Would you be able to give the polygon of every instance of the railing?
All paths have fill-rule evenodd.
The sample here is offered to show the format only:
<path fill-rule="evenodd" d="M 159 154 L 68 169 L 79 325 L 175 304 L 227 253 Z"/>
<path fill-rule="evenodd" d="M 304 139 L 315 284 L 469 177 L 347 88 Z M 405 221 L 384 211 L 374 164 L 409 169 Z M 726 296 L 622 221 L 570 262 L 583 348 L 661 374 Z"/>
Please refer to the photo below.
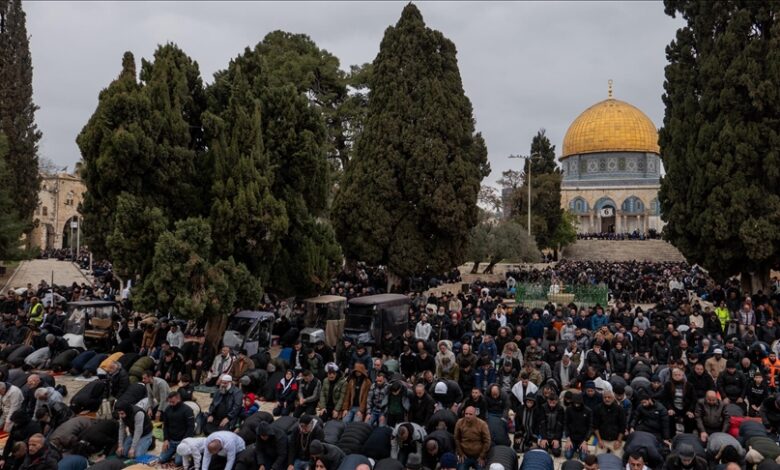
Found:
<path fill-rule="evenodd" d="M 573 303 L 579 306 L 594 306 L 598 304 L 605 307 L 608 302 L 608 288 L 603 285 L 567 285 L 553 284 L 549 281 L 538 283 L 517 283 L 516 303 L 529 308 L 542 308 L 550 302 L 560 305 L 566 305 Z"/>

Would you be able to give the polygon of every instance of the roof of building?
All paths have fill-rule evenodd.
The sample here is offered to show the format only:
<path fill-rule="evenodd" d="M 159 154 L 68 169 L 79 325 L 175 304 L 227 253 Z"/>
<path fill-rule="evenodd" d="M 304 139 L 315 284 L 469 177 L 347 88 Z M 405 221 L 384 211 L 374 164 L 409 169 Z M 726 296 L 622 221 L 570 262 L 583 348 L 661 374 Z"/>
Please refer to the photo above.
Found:
<path fill-rule="evenodd" d="M 609 152 L 634 152 L 659 153 L 658 132 L 653 122 L 640 110 L 629 103 L 612 98 L 610 93 L 610 98 L 597 103 L 587 109 L 578 116 L 570 126 L 563 140 L 563 151 L 561 159 L 574 155 Z"/>

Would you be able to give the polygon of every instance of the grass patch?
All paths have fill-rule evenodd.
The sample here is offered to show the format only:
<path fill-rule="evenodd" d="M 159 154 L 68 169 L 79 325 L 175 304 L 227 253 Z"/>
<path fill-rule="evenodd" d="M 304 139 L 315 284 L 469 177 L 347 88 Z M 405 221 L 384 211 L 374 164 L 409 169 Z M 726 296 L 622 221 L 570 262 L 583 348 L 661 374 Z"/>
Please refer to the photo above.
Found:
<path fill-rule="evenodd" d="M 7 270 L 10 271 L 17 268 L 21 262 L 20 260 L 13 260 L 11 261 L 0 261 L 0 266 L 6 267 Z"/>

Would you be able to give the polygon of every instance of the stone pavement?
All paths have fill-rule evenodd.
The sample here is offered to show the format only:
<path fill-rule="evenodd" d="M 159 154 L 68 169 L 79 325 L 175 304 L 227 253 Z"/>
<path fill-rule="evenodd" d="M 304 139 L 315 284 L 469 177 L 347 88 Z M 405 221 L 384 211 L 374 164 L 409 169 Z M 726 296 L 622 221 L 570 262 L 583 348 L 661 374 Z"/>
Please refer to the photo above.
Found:
<path fill-rule="evenodd" d="M 43 280 L 50 284 L 52 283 L 52 275 L 54 284 L 59 285 L 71 285 L 74 281 L 80 284 L 84 282 L 91 283 L 90 279 L 73 263 L 69 261 L 59 261 L 55 259 L 35 259 L 22 262 L 5 286 L 0 286 L 3 292 L 13 289 L 26 287 L 29 282 L 35 287 Z"/>

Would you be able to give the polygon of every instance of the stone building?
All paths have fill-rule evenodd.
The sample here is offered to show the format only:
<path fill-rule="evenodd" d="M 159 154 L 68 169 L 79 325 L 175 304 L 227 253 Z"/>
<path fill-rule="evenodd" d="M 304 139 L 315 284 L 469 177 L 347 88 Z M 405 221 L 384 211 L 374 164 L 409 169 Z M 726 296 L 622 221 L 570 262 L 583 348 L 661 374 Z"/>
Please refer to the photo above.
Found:
<path fill-rule="evenodd" d="M 41 174 L 41 186 L 39 192 L 39 204 L 34 214 L 35 227 L 31 237 L 32 245 L 44 249 L 57 249 L 75 247 L 78 239 L 83 245 L 83 240 L 79 240 L 79 219 L 78 208 L 83 199 L 86 188 L 83 182 L 77 175 L 66 173 L 57 173 L 55 174 Z"/>
<path fill-rule="evenodd" d="M 585 110 L 574 121 L 565 134 L 560 162 L 563 172 L 561 191 L 561 205 L 577 215 L 579 233 L 609 232 L 628 233 L 636 231 L 646 233 L 652 229 L 660 232 L 663 226 L 658 199 L 662 166 L 659 150 L 657 129 L 653 123 L 642 111 L 630 104 L 613 98 L 610 85 L 609 97 Z"/>

